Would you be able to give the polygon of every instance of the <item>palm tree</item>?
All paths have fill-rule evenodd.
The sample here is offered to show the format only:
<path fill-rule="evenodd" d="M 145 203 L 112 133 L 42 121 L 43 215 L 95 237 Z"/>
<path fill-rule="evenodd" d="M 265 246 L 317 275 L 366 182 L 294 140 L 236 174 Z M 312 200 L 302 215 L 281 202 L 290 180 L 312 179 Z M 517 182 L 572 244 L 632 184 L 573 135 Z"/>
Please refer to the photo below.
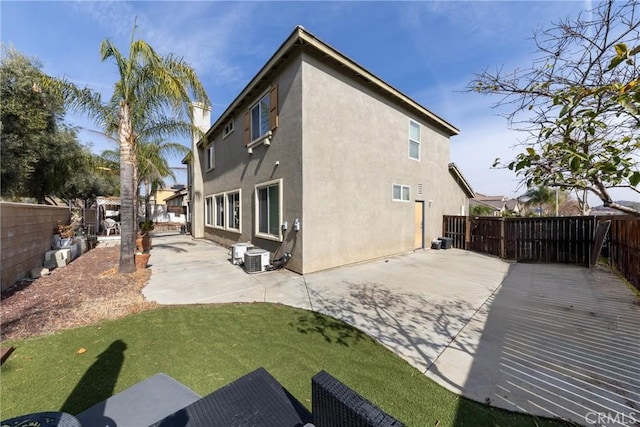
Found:
<path fill-rule="evenodd" d="M 166 141 L 162 140 L 149 142 L 139 140 L 136 145 L 136 151 L 138 178 L 136 190 L 136 199 L 140 198 L 141 191 L 144 186 L 145 199 L 145 220 L 150 220 L 149 204 L 151 195 L 164 185 L 164 178 L 173 178 L 175 181 L 175 177 L 166 157 L 173 156 L 185 156 L 189 151 L 185 146 L 179 143 Z M 106 160 L 119 159 L 120 155 L 119 150 L 106 150 L 100 155 Z"/>
<path fill-rule="evenodd" d="M 545 186 L 539 186 L 537 187 L 532 187 L 524 194 L 520 197 L 525 200 L 525 206 L 537 206 L 540 217 L 542 212 L 546 212 L 543 206 L 548 206 L 554 203 L 555 199 L 555 190 Z"/>
<path fill-rule="evenodd" d="M 119 273 L 129 273 L 135 271 L 134 255 L 135 247 L 137 212 L 136 198 L 138 182 L 138 163 L 136 147 L 139 141 L 148 141 L 177 134 L 189 136 L 200 131 L 192 124 L 192 102 L 210 105 L 209 99 L 194 70 L 180 58 L 173 55 L 161 56 L 144 40 L 134 40 L 135 24 L 127 57 L 108 39 L 103 40 L 100 51 L 102 61 L 112 61 L 116 66 L 119 78 L 115 83 L 112 96 L 107 102 L 103 102 L 100 94 L 87 88 L 81 89 L 66 80 L 45 79 L 45 85 L 61 92 L 68 106 L 77 111 L 85 112 L 106 134 L 118 140 L 120 157 L 121 243 Z M 190 120 L 183 120 L 185 116 Z"/>

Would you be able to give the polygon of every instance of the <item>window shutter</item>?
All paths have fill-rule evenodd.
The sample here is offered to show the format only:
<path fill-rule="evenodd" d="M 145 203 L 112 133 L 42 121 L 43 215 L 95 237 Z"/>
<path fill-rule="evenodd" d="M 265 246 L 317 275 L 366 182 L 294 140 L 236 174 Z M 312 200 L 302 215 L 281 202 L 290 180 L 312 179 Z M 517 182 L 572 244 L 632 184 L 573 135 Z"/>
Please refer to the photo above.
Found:
<path fill-rule="evenodd" d="M 244 131 L 243 135 L 244 145 L 247 146 L 250 142 L 251 141 L 250 134 L 250 129 L 251 125 L 250 120 L 250 113 L 248 110 L 244 115 Z"/>
<path fill-rule="evenodd" d="M 278 86 L 276 85 L 270 89 L 270 103 L 269 120 L 270 130 L 275 130 L 278 126 L 279 119 L 278 114 Z"/>

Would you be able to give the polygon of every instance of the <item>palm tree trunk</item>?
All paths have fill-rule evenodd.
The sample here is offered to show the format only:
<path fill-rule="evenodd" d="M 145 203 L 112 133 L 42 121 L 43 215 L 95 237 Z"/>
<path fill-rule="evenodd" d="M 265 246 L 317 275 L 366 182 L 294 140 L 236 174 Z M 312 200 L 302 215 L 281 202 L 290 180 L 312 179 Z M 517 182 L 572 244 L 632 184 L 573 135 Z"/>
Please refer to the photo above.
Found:
<path fill-rule="evenodd" d="M 123 101 L 120 106 L 120 126 L 119 130 L 120 152 L 121 206 L 120 208 L 121 222 L 121 242 L 119 268 L 119 273 L 131 273 L 135 271 L 135 264 L 134 257 L 136 233 L 136 203 L 135 199 L 137 184 L 136 167 L 135 144 L 130 113 L 130 106 Z"/>

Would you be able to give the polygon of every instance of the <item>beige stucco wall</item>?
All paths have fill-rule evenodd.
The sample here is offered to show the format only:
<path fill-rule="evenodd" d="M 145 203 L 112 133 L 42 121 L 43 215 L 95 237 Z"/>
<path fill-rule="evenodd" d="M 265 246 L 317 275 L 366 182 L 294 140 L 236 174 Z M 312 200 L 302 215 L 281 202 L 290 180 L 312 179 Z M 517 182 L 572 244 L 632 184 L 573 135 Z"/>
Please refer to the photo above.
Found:
<path fill-rule="evenodd" d="M 51 239 L 58 220 L 65 224 L 69 223 L 70 216 L 68 208 L 16 203 L 0 202 L 0 245 L 2 265 L 1 280 L 1 290 L 6 289 L 19 280 L 27 276 L 31 269 L 42 266 L 45 252 L 51 249 Z"/>
<path fill-rule="evenodd" d="M 255 246 L 272 252 L 272 257 L 279 257 L 286 251 L 292 252 L 293 256 L 288 265 L 292 271 L 302 272 L 302 240 L 304 231 L 294 232 L 292 226 L 295 218 L 299 218 L 303 223 L 302 212 L 301 116 L 300 112 L 302 87 L 300 60 L 300 56 L 292 58 L 279 69 L 279 73 L 271 80 L 255 91 L 255 97 L 246 103 L 234 114 L 234 132 L 223 139 L 221 129 L 212 135 L 215 146 L 215 168 L 204 173 L 204 197 L 226 192 L 241 189 L 241 233 L 204 226 L 204 237 L 227 246 L 237 242 L 252 242 Z M 273 241 L 255 236 L 255 186 L 278 179 L 282 179 L 283 193 L 283 221 L 288 221 L 289 227 L 284 233 L 282 242 Z M 245 112 L 264 96 L 272 84 L 278 84 L 278 103 L 279 125 L 274 132 L 269 146 L 261 145 L 253 148 L 253 153 L 249 154 L 243 142 L 243 117 Z M 201 166 L 204 171 L 205 152 L 201 150 L 200 155 L 202 161 Z M 198 214 L 204 216 L 204 205 Z"/>
<path fill-rule="evenodd" d="M 449 172 L 449 135 L 430 124 L 423 117 L 403 109 L 361 82 L 339 73 L 321 59 L 306 53 L 292 56 L 264 81 L 264 85 L 253 90 L 253 98 L 244 102 L 234 113 L 234 132 L 223 139 L 222 133 L 225 123 L 211 136 L 215 149 L 215 168 L 205 172 L 205 148 L 199 151 L 199 165 L 204 172 L 203 197 L 241 189 L 242 229 L 240 233 L 209 226 L 203 226 L 203 236 L 227 246 L 237 242 L 251 242 L 256 246 L 270 251 L 276 258 L 287 250 L 294 254 L 287 268 L 300 273 L 308 273 L 332 267 L 415 250 L 415 201 L 423 201 L 425 208 L 425 225 L 424 246 L 429 248 L 431 240 L 441 235 L 443 214 L 457 215 L 466 203 L 466 197 Z M 290 225 L 281 243 L 255 236 L 255 185 L 279 179 L 283 182 L 283 219 Z M 243 116 L 274 84 L 278 84 L 279 124 L 269 146 L 256 146 L 250 155 L 243 143 Z M 421 123 L 421 161 L 409 159 L 409 119 Z M 408 202 L 392 201 L 392 184 L 411 186 L 411 196 Z M 296 217 L 302 223 L 298 233 L 291 229 Z M 204 219 L 204 202 L 197 214 Z"/>
<path fill-rule="evenodd" d="M 441 233 L 442 214 L 459 214 L 464 195 L 449 173 L 449 138 L 414 115 L 402 110 L 358 81 L 341 75 L 321 60 L 306 54 L 303 66 L 303 208 L 305 216 L 304 273 L 360 261 L 415 250 L 414 201 L 425 201 L 425 246 Z M 408 158 L 409 118 L 421 124 L 421 161 Z M 410 202 L 392 201 L 392 184 L 410 185 L 411 189 Z M 421 184 L 422 195 L 418 190 Z"/>
<path fill-rule="evenodd" d="M 171 189 L 158 189 L 152 197 L 152 199 L 157 205 L 166 204 L 166 198 L 167 198 L 174 195 L 175 194 L 175 190 Z"/>

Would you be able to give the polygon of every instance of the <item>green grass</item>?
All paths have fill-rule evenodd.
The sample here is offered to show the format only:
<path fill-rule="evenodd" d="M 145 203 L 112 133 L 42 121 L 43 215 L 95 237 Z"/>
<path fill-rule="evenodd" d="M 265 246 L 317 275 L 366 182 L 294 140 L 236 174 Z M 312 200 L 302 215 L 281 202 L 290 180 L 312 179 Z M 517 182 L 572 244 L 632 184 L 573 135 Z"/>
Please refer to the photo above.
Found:
<path fill-rule="evenodd" d="M 158 372 L 165 372 L 203 396 L 260 366 L 264 367 L 307 407 L 311 408 L 311 377 L 323 368 L 409 426 L 434 426 L 439 421 L 441 426 L 529 426 L 560 425 L 552 421 L 490 408 L 454 395 L 427 378 L 417 370 L 358 330 L 332 318 L 307 311 L 271 304 L 167 307 L 96 325 L 65 331 L 49 336 L 5 343 L 16 346 L 16 351 L 0 369 L 1 419 L 38 411 L 61 410 L 74 414 Z M 79 348 L 86 348 L 86 353 L 76 354 Z"/>

